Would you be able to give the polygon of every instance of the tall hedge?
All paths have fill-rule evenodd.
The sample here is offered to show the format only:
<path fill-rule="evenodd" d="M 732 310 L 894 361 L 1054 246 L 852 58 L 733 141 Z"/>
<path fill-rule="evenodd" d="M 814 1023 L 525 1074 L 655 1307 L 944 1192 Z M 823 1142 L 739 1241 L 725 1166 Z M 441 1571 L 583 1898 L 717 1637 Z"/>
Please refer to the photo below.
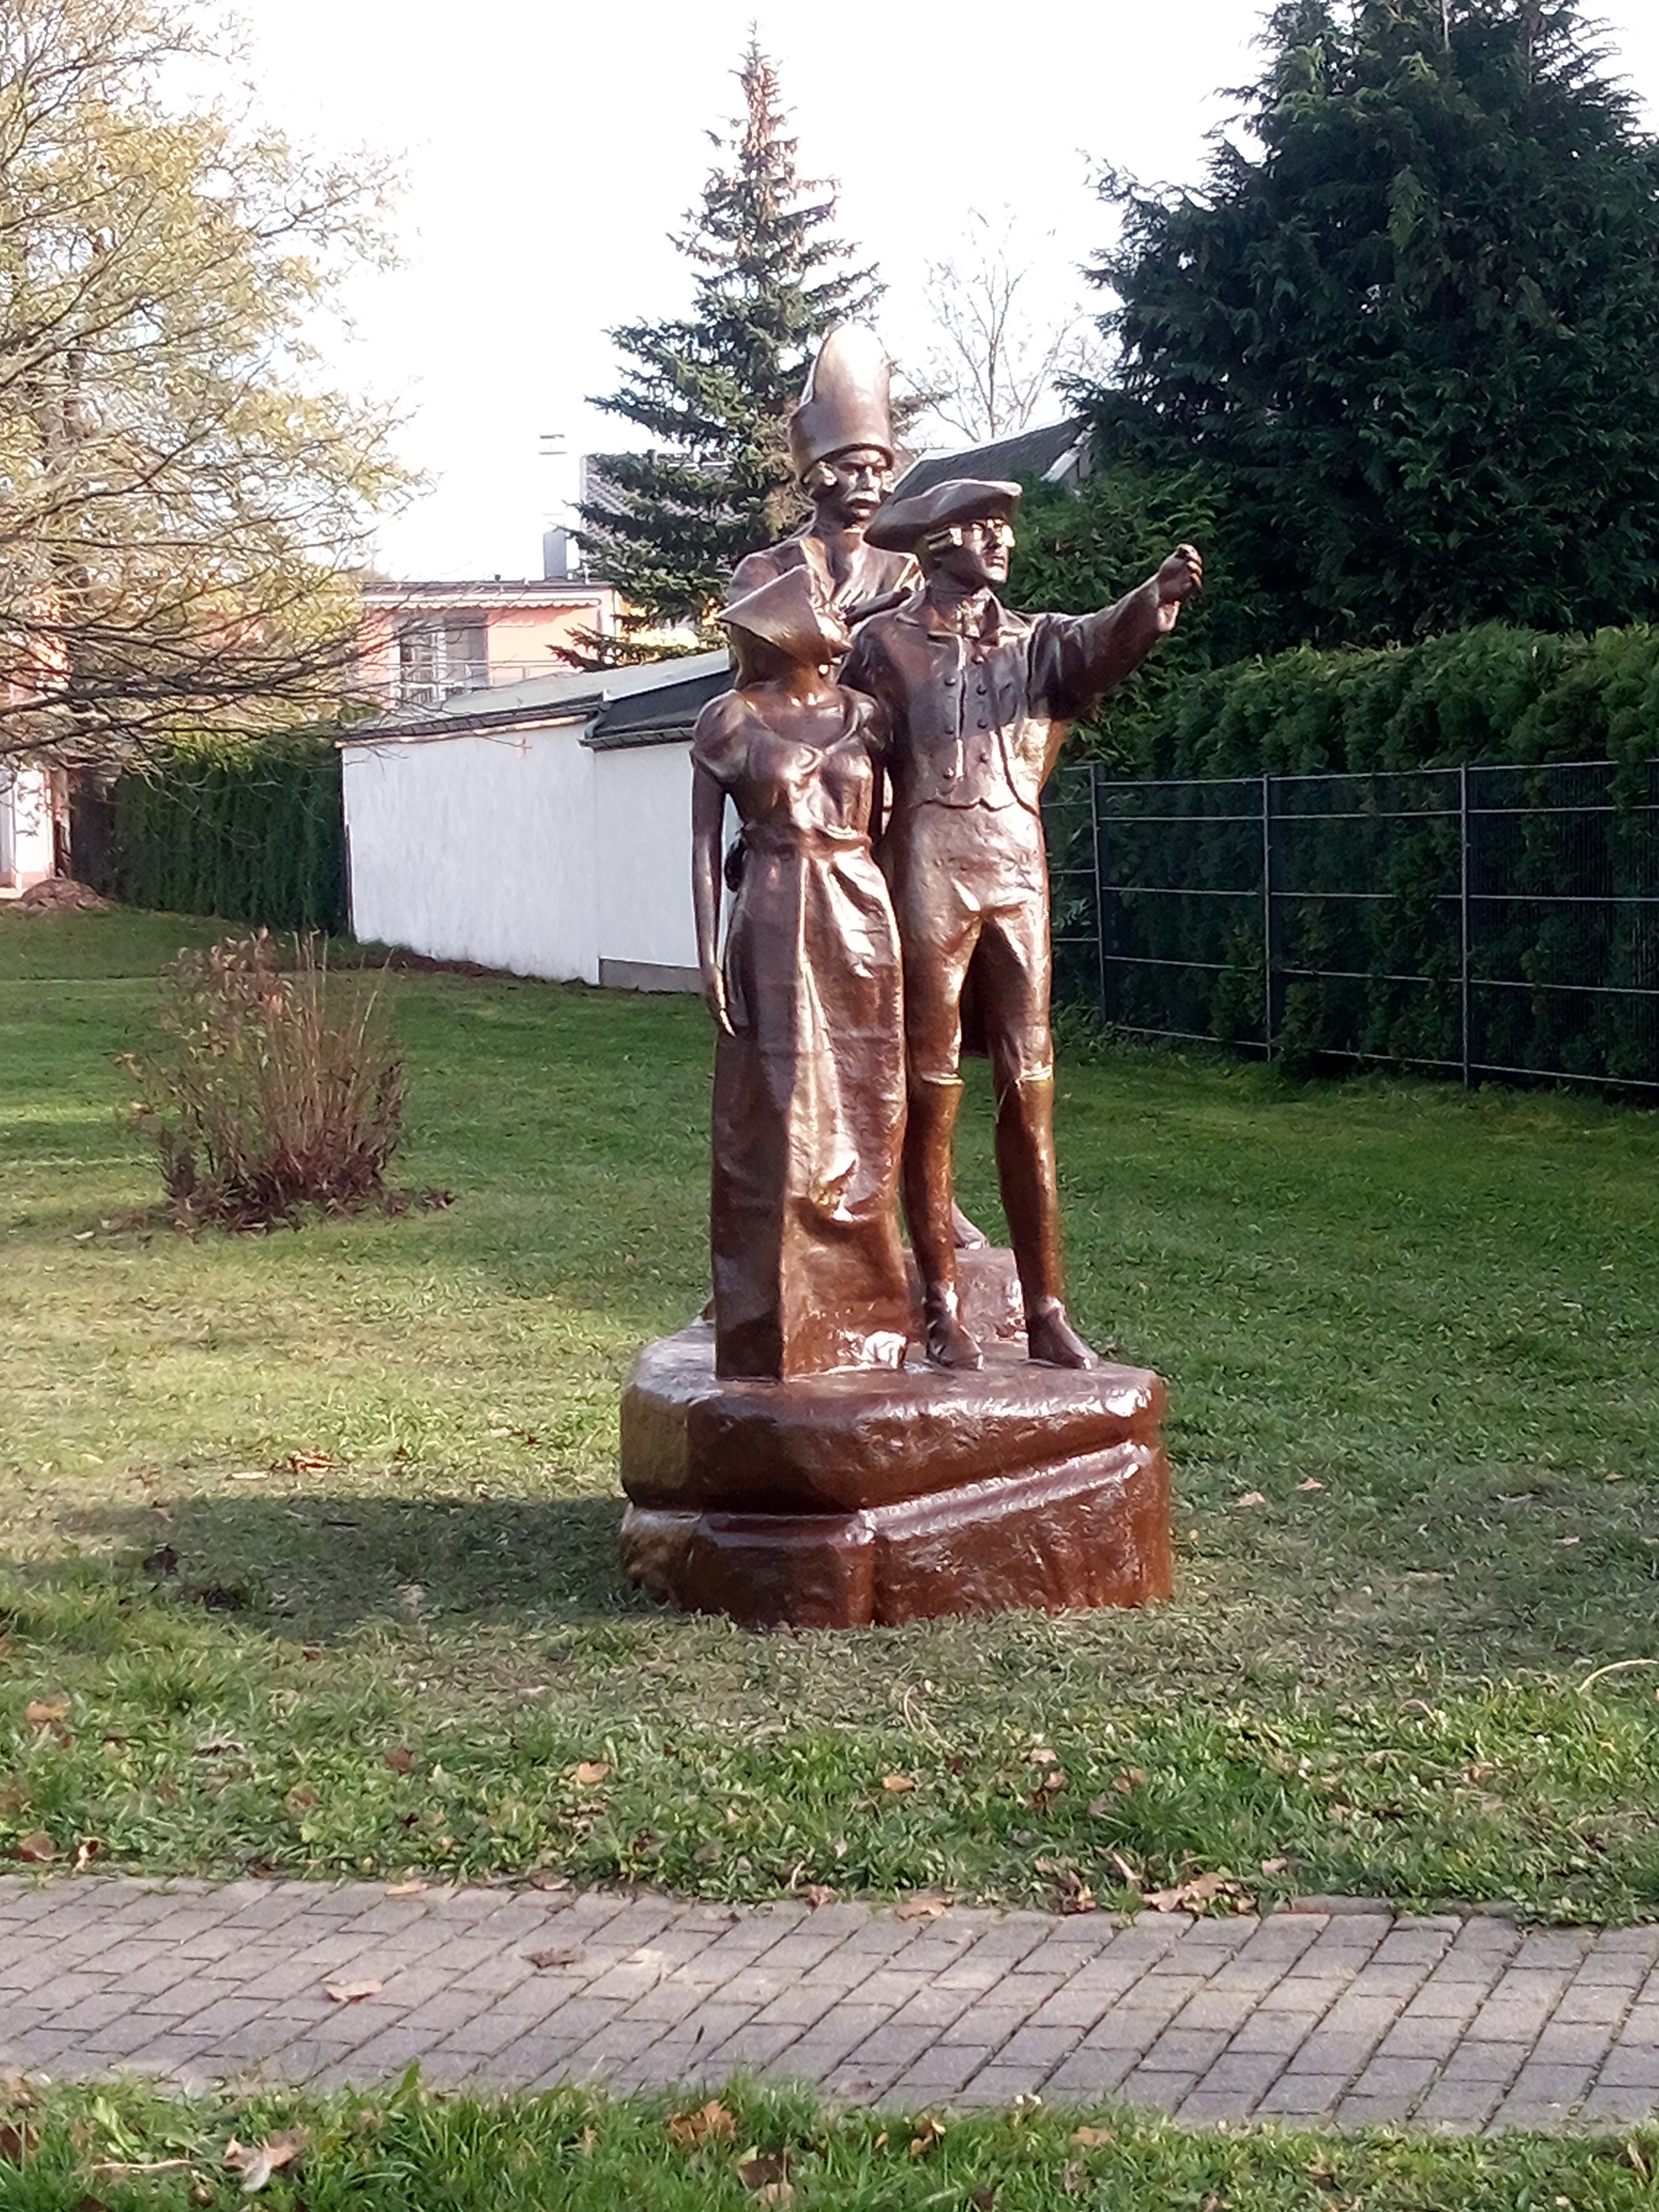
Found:
<path fill-rule="evenodd" d="M 1589 637 L 1542 635 L 1495 625 L 1407 648 L 1287 654 L 1202 671 L 1120 710 L 1094 794 L 1084 773 L 1057 778 L 1048 808 L 1060 987 L 1127 1028 L 1205 1033 L 1312 1064 L 1329 1055 L 1659 1085 L 1659 629 L 1607 629 Z M 1263 938 L 1263 845 L 1273 854 L 1272 984 Z M 1107 888 L 1107 913 L 1096 918 L 1097 882 Z M 1097 963 L 1096 928 L 1103 928 L 1108 965 Z M 1467 859 L 1459 826 L 1468 800 Z"/>
<path fill-rule="evenodd" d="M 1659 627 L 1643 625 L 1566 636 L 1492 624 L 1409 647 L 1322 652 L 1303 647 L 1266 659 L 1186 672 L 1184 680 L 1138 700 L 1132 690 L 1106 713 L 1113 757 L 1133 771 L 1161 777 L 1389 770 L 1479 762 L 1634 761 L 1659 756 Z"/>
<path fill-rule="evenodd" d="M 127 902 L 156 909 L 206 914 L 276 928 L 318 928 L 337 933 L 347 927 L 348 894 L 340 759 L 332 738 L 313 732 L 251 741 L 198 740 L 177 742 L 144 772 L 123 775 L 112 792 L 112 889 Z"/>

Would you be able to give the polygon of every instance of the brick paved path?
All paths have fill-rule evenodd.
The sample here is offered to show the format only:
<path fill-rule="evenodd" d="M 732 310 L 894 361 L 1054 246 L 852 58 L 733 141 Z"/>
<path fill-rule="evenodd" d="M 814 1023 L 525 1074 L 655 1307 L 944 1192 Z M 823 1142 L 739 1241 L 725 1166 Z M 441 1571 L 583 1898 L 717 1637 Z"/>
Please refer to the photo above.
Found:
<path fill-rule="evenodd" d="M 1218 1921 L 1144 1914 L 1133 1922 L 956 1909 L 928 1919 L 850 1904 L 729 1909 L 649 1897 L 437 1889 L 398 1897 L 380 1887 L 243 1881 L 227 1887 L 86 1878 L 35 1886 L 0 1878 L 0 2066 L 86 2076 L 130 2066 L 189 2084 L 231 2075 L 369 2083 L 419 2059 L 430 2079 L 500 2086 L 717 2084 L 738 2069 L 816 2081 L 836 2099 L 921 2106 L 1010 2102 L 1023 2093 L 1079 2104 L 1113 2093 L 1200 2123 L 1255 2115 L 1344 2124 L 1401 2120 L 1455 2130 L 1630 2120 L 1659 2109 L 1659 1929 L 1523 1932 L 1502 1919 L 1298 1913 Z M 380 1985 L 358 2001 L 331 1999 L 327 1984 Z"/>

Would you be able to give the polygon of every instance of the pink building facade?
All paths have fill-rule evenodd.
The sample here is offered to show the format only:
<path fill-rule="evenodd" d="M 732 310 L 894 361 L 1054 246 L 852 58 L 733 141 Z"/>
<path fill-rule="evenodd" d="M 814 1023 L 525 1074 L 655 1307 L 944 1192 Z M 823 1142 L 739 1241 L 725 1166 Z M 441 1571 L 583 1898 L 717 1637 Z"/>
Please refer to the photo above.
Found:
<path fill-rule="evenodd" d="M 550 576 L 543 579 L 367 583 L 363 591 L 363 617 L 357 656 L 357 681 L 362 695 L 384 711 L 436 706 L 447 698 L 571 671 L 580 664 L 582 635 L 611 635 L 618 629 L 623 601 L 612 586 Z"/>

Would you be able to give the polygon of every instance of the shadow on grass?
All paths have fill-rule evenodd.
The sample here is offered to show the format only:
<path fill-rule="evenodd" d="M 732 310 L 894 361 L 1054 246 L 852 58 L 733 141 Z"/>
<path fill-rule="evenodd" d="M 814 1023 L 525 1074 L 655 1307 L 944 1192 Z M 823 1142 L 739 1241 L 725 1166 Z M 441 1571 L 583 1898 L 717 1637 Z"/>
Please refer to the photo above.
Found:
<path fill-rule="evenodd" d="M 67 1531 L 178 1601 L 293 1640 L 335 1642 L 375 1621 L 449 1632 L 471 1626 L 509 1631 L 638 1613 L 649 1609 L 619 1573 L 617 1546 L 623 1501 L 616 1496 L 545 1499 L 441 1498 L 406 1500 L 309 1492 L 277 1498 L 180 1498 L 164 1519 L 149 1509 L 92 1508 L 68 1518 Z M 4 1561 L 37 1580 L 41 1571 Z"/>

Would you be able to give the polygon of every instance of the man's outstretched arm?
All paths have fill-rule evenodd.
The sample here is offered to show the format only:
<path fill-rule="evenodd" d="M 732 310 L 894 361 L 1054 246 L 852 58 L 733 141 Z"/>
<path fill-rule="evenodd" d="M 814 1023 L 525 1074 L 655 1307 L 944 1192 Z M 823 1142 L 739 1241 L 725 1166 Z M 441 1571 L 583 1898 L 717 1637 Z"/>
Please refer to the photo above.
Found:
<path fill-rule="evenodd" d="M 1196 548 L 1183 543 L 1167 558 L 1155 575 L 1101 612 L 1078 617 L 1043 617 L 1042 660 L 1052 653 L 1053 661 L 1037 673 L 1047 710 L 1065 722 L 1088 714 L 1104 696 L 1138 668 L 1161 638 L 1175 629 L 1182 605 L 1202 588 L 1203 564 Z"/>

